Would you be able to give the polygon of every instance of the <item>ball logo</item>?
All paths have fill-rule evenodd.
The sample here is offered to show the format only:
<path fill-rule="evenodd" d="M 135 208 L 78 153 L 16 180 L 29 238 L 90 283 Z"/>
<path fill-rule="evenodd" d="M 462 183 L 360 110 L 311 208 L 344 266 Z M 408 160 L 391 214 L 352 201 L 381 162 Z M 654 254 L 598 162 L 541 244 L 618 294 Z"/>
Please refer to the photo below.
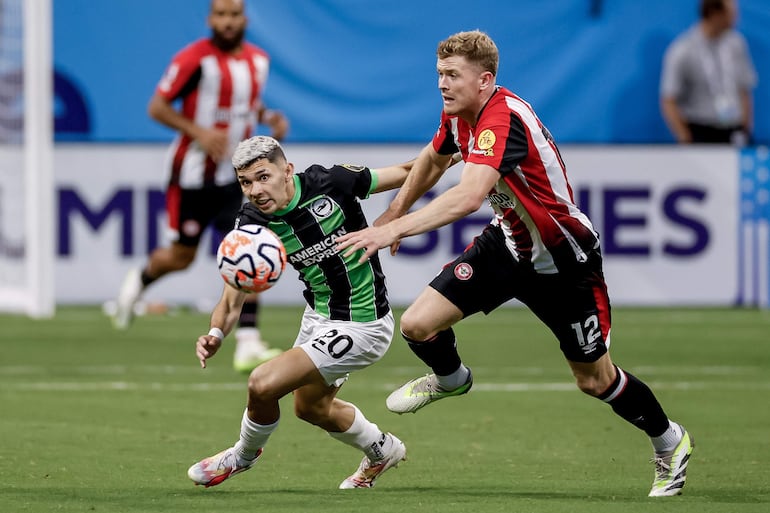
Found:
<path fill-rule="evenodd" d="M 456 278 L 462 281 L 465 281 L 471 278 L 473 274 L 473 268 L 467 263 L 461 263 L 456 265 L 454 269 L 454 274 Z"/>

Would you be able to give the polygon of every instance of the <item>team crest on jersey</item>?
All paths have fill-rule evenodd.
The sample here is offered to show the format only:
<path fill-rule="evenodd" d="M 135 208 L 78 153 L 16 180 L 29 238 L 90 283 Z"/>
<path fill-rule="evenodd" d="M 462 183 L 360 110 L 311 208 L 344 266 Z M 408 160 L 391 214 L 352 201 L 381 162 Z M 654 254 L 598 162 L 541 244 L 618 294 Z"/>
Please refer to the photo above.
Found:
<path fill-rule="evenodd" d="M 464 262 L 456 265 L 454 269 L 454 274 L 456 278 L 462 281 L 466 281 L 472 277 L 473 273 L 473 269 L 470 264 Z"/>
<path fill-rule="evenodd" d="M 484 129 L 481 133 L 477 139 L 477 147 L 482 150 L 485 150 L 485 155 L 490 156 L 494 155 L 492 148 L 496 141 L 496 137 L 493 131 L 488 129 Z"/>
<path fill-rule="evenodd" d="M 326 218 L 332 215 L 334 209 L 332 201 L 326 197 L 322 197 L 312 202 L 309 208 L 313 214 L 317 219 L 321 219 Z"/>
<path fill-rule="evenodd" d="M 347 164 L 341 164 L 341 167 L 343 167 L 353 172 L 359 172 L 363 171 L 364 167 L 364 166 L 359 165 Z"/>

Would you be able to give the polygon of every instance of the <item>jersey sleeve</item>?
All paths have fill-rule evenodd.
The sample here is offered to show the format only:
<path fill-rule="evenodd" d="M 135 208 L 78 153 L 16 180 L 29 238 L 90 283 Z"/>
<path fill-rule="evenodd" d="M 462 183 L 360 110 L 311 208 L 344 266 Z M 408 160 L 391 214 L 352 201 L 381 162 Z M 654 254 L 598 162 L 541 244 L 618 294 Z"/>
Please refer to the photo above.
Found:
<path fill-rule="evenodd" d="M 236 228 L 252 224 L 267 225 L 269 220 L 250 203 L 247 202 L 242 205 L 236 217 L 234 224 L 234 228 Z"/>
<path fill-rule="evenodd" d="M 659 88 L 659 93 L 662 98 L 677 98 L 681 95 L 684 88 L 686 63 L 686 47 L 682 39 L 678 38 L 664 52 Z"/>
<path fill-rule="evenodd" d="M 249 45 L 251 53 L 251 57 L 254 67 L 254 74 L 260 91 L 264 91 L 268 78 L 270 70 L 270 56 L 263 50 L 253 45 Z"/>
<path fill-rule="evenodd" d="M 488 165 L 496 169 L 503 176 L 515 170 L 518 165 L 528 156 L 529 139 L 526 126 L 520 117 L 514 112 L 507 113 L 498 115 L 480 124 L 474 144 L 466 161 L 474 163 Z"/>
<path fill-rule="evenodd" d="M 189 89 L 185 87 L 193 77 L 197 75 L 200 68 L 200 52 L 197 45 L 193 44 L 185 48 L 176 54 L 166 69 L 156 88 L 156 93 L 163 97 L 169 102 L 179 97 L 183 91 Z"/>
<path fill-rule="evenodd" d="M 738 76 L 738 83 L 740 88 L 745 91 L 750 91 L 757 86 L 758 80 L 756 69 L 752 60 L 746 40 L 741 33 L 735 33 L 736 39 L 736 64 Z"/>
<path fill-rule="evenodd" d="M 361 199 L 366 199 L 376 185 L 376 179 L 370 169 L 364 166 L 353 165 L 349 164 L 334 165 L 330 170 L 330 176 L 334 187 L 346 191 L 350 191 L 357 197 Z"/>
<path fill-rule="evenodd" d="M 451 118 L 442 111 L 441 119 L 439 127 L 432 140 L 433 147 L 436 152 L 441 155 L 451 155 L 460 150 L 456 144 L 453 135 L 451 123 Z"/>

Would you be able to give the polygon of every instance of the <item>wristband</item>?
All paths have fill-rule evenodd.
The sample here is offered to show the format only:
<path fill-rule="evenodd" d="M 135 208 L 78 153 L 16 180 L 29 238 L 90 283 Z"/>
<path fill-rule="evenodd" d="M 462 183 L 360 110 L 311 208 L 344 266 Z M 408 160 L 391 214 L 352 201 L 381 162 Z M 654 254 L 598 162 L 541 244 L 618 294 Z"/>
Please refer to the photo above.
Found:
<path fill-rule="evenodd" d="M 221 329 L 216 327 L 212 327 L 209 331 L 207 335 L 212 336 L 222 340 L 226 337 L 224 333 Z"/>

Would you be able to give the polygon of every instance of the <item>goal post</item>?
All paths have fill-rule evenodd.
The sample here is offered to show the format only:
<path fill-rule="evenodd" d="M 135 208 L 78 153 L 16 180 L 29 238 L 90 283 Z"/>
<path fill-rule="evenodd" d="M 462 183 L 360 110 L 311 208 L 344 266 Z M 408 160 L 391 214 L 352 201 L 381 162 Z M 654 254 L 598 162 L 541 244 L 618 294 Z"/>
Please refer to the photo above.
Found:
<path fill-rule="evenodd" d="M 52 0 L 0 0 L 0 310 L 26 314 L 32 317 L 51 317 L 55 312 L 55 257 L 54 250 L 55 220 L 55 186 L 53 168 L 53 78 L 52 51 Z"/>

